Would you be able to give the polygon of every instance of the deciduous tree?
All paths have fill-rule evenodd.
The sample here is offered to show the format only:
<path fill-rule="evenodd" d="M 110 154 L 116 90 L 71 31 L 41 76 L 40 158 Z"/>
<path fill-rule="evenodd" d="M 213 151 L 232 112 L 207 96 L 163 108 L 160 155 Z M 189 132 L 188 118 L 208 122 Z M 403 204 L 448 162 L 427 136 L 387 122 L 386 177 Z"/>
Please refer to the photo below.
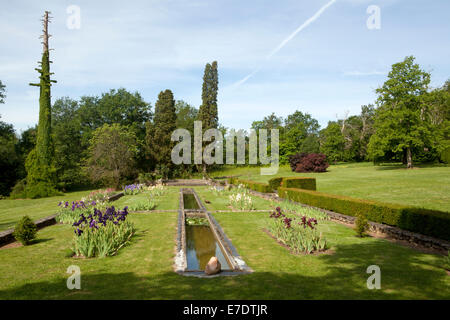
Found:
<path fill-rule="evenodd" d="M 135 174 L 136 155 L 138 150 L 138 143 L 135 134 L 125 126 L 116 123 L 111 125 L 106 124 L 94 131 L 90 141 L 89 152 L 86 169 L 89 175 L 94 183 L 101 183 L 104 185 L 111 185 L 117 188 L 121 188 L 121 183 Z"/>
<path fill-rule="evenodd" d="M 408 56 L 403 61 L 393 65 L 388 77 L 383 86 L 375 90 L 378 95 L 374 126 L 375 133 L 371 137 L 369 145 L 369 151 L 373 159 L 384 156 L 385 152 L 401 153 L 405 152 L 406 156 L 407 168 L 412 168 L 413 164 L 413 150 L 426 147 L 432 139 L 432 131 L 431 124 L 427 118 L 428 109 L 427 105 L 423 103 L 430 81 L 430 74 L 422 70 L 419 65 L 414 62 L 415 58 L 412 56 Z"/>

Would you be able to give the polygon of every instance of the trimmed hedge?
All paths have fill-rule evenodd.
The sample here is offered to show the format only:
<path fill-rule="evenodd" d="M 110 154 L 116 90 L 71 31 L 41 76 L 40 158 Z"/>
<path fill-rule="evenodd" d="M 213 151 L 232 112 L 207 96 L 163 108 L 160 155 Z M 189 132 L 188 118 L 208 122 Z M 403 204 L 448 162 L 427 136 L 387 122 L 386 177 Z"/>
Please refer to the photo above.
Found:
<path fill-rule="evenodd" d="M 285 198 L 305 204 L 351 216 L 356 216 L 359 214 L 363 214 L 371 221 L 398 227 L 402 229 L 446 240 L 450 240 L 450 213 L 447 212 L 425 209 L 414 207 L 353 198 L 344 196 L 328 194 L 315 191 L 292 188 L 278 187 L 278 193 L 280 197 Z"/>
<path fill-rule="evenodd" d="M 229 177 L 229 183 L 237 185 L 242 184 L 246 187 L 255 191 L 263 193 L 269 193 L 273 191 L 269 185 L 269 184 L 247 180 L 244 180 L 236 178 L 231 177 L 230 179 Z"/>
<path fill-rule="evenodd" d="M 277 177 L 269 180 L 268 183 L 269 185 L 272 190 L 277 190 L 279 186 L 280 187 L 282 183 L 283 177 Z"/>
<path fill-rule="evenodd" d="M 316 190 L 316 180 L 315 178 L 305 177 L 284 177 L 286 178 L 282 178 L 282 184 L 281 186 L 285 188 L 296 188 L 310 190 Z"/>
<path fill-rule="evenodd" d="M 309 190 L 316 190 L 316 179 L 308 177 L 276 177 L 269 180 L 268 184 L 259 182 L 255 182 L 250 180 L 245 180 L 234 177 L 230 177 L 228 180 L 230 184 L 236 184 L 234 185 L 242 184 L 251 189 L 259 192 L 266 193 L 270 193 L 277 189 L 281 186 L 289 188 L 297 188 Z"/>

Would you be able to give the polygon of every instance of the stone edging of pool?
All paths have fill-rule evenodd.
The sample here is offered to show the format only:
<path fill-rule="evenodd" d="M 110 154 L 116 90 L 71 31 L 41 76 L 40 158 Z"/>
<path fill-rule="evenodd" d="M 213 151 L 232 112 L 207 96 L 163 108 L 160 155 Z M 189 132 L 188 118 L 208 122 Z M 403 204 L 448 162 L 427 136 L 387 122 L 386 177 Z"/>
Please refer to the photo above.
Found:
<path fill-rule="evenodd" d="M 176 273 L 185 276 L 191 276 L 205 278 L 212 278 L 222 276 L 234 276 L 248 274 L 254 271 L 248 266 L 246 264 L 220 226 L 213 216 L 206 209 L 194 189 L 186 189 L 182 188 L 180 191 L 180 207 L 178 211 L 178 217 L 176 241 L 176 254 L 174 260 L 174 268 Z M 187 270 L 186 245 L 186 232 L 185 223 L 186 215 L 195 216 L 201 216 L 207 218 L 209 222 L 209 226 L 214 234 L 215 238 L 230 266 L 232 270 L 221 271 L 220 273 L 213 275 L 207 275 L 206 273 L 197 270 L 193 271 Z M 196 210 L 188 210 L 184 209 L 183 193 L 186 192 L 193 193 L 200 209 Z"/>

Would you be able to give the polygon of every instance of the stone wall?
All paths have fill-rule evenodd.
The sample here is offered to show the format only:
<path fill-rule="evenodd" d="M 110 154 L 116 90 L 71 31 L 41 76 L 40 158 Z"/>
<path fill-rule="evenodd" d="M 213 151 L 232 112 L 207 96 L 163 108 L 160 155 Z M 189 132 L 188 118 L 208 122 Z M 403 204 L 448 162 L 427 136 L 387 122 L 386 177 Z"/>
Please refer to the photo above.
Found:
<path fill-rule="evenodd" d="M 13 242 L 16 241 L 13 235 L 14 229 L 9 229 L 4 231 L 0 232 L 0 246 L 4 246 L 5 245 Z M 38 230 L 44 228 L 44 227 L 56 224 L 56 214 L 50 216 L 36 220 L 35 223 L 37 227 Z"/>

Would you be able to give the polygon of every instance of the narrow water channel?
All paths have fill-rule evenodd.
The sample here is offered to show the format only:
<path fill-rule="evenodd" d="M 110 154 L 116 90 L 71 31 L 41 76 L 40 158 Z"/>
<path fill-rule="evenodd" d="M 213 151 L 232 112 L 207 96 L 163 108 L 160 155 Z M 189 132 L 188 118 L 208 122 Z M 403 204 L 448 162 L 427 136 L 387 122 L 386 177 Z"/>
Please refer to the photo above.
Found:
<path fill-rule="evenodd" d="M 200 209 L 200 208 L 195 197 L 193 193 L 183 193 L 183 197 L 184 209 L 191 210 L 196 210 Z"/>
<path fill-rule="evenodd" d="M 186 246 L 187 270 L 204 270 L 211 257 L 216 256 L 220 262 L 222 270 L 231 270 L 218 244 L 215 239 L 213 232 L 209 226 L 193 225 L 186 225 L 185 232 L 186 230 Z"/>

